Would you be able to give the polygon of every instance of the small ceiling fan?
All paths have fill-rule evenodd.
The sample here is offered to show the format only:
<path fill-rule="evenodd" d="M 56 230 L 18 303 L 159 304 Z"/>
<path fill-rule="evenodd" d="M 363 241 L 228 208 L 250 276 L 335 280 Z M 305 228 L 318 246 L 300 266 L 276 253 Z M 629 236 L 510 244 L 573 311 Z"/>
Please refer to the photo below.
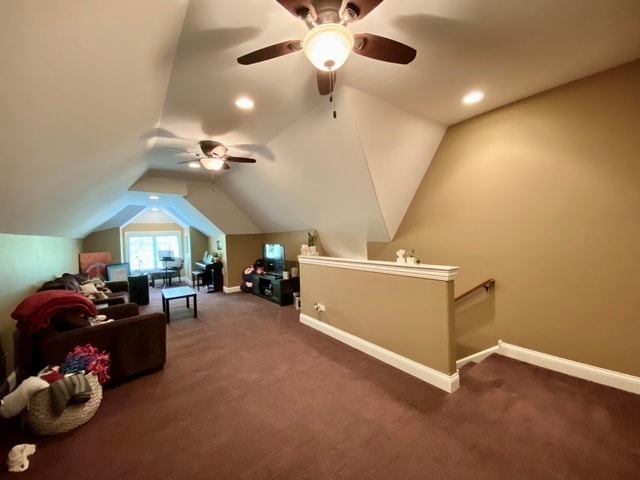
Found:
<path fill-rule="evenodd" d="M 401 64 L 408 64 L 415 58 L 417 51 L 411 47 L 391 39 L 368 33 L 353 34 L 346 26 L 363 18 L 384 0 L 355 0 L 351 2 L 343 2 L 343 0 L 275 0 L 293 15 L 304 21 L 309 30 L 303 40 L 291 40 L 268 46 L 244 55 L 237 59 L 239 64 L 248 65 L 260 62 L 302 50 L 306 56 L 317 69 L 317 82 L 319 93 L 323 95 L 331 94 L 334 90 L 336 70 L 343 65 L 351 52 L 377 60 Z"/>
<path fill-rule="evenodd" d="M 195 159 L 178 162 L 179 164 L 190 163 L 197 161 L 207 170 L 217 171 L 221 169 L 230 169 L 229 163 L 256 163 L 256 159 L 250 158 L 227 155 L 228 148 L 221 143 L 213 140 L 203 140 L 199 142 L 202 154 L 169 148 L 168 150 L 176 151 L 194 156 Z"/>

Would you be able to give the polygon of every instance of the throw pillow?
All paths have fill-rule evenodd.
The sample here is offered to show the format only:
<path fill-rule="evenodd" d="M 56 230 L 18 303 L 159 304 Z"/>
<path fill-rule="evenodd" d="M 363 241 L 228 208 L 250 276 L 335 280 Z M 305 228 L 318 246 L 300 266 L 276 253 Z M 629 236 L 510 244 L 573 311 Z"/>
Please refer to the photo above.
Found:
<path fill-rule="evenodd" d="M 98 292 L 98 288 L 97 290 L 95 283 L 89 282 L 84 284 L 80 285 L 80 287 L 82 291 L 85 295 L 90 296 L 90 294 Z"/>
<path fill-rule="evenodd" d="M 97 291 L 94 293 L 89 294 L 89 298 L 93 300 L 102 300 L 107 299 L 109 298 L 107 294 L 105 292 L 99 291 Z"/>
<path fill-rule="evenodd" d="M 105 286 L 105 282 L 100 278 L 99 277 L 95 277 L 88 280 L 88 282 L 90 282 L 94 283 L 96 287 L 103 287 Z"/>
<path fill-rule="evenodd" d="M 92 283 L 96 287 L 98 291 L 103 292 L 107 294 L 113 293 L 112 292 L 107 286 L 105 282 L 101 279 L 97 277 L 90 279 L 83 283 L 86 284 Z"/>

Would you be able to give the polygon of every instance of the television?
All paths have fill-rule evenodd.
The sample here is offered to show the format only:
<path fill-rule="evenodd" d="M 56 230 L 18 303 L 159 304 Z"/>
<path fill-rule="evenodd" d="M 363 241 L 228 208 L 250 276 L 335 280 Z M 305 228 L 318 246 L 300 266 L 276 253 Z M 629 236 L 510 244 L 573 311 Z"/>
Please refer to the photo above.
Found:
<path fill-rule="evenodd" d="M 280 244 L 264 244 L 263 246 L 262 257 L 264 261 L 264 265 L 265 273 L 278 276 L 282 276 L 282 274 L 285 269 L 285 256 L 284 245 Z"/>

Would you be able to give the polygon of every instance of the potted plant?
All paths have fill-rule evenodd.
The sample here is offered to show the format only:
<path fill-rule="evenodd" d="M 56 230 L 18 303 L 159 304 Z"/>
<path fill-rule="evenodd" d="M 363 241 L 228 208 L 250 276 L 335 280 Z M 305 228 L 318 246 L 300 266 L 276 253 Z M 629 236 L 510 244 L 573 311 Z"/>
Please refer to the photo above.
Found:
<path fill-rule="evenodd" d="M 415 254 L 414 249 L 409 249 L 406 255 L 406 263 L 410 264 L 414 264 L 415 262 Z"/>
<path fill-rule="evenodd" d="M 308 237 L 307 246 L 308 244 L 309 248 L 311 254 L 315 254 L 317 251 L 317 232 L 318 231 L 314 230 L 312 231 L 307 233 Z"/>

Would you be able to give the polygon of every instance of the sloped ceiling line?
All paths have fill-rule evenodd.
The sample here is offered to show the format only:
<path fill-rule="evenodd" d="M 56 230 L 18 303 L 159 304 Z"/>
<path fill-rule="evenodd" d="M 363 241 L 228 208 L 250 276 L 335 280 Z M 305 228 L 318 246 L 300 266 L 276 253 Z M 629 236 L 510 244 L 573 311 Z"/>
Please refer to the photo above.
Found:
<path fill-rule="evenodd" d="M 349 87 L 348 92 L 354 115 L 354 124 L 359 136 L 366 158 L 374 188 L 388 234 L 390 239 L 394 237 L 420 183 L 425 174 L 446 131 L 446 127 L 434 122 L 423 119 Z"/>

